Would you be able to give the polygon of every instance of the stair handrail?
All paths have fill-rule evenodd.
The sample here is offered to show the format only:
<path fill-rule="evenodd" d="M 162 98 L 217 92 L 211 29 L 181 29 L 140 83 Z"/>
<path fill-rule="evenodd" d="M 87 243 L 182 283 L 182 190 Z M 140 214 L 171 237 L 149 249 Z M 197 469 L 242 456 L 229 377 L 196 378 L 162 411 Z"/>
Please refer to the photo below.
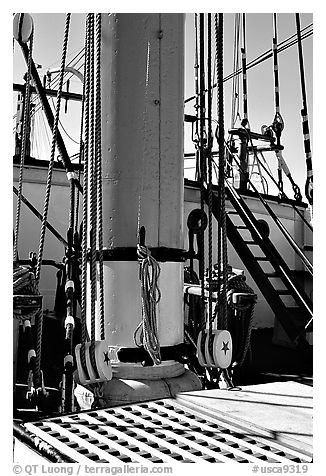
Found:
<path fill-rule="evenodd" d="M 266 238 L 262 234 L 245 210 L 240 200 L 240 197 L 234 187 L 227 182 L 227 187 L 230 192 L 239 205 L 242 209 L 251 225 L 254 231 L 258 236 L 262 243 L 266 243 Z M 288 273 L 282 263 L 278 263 L 278 266 L 283 275 L 286 279 L 292 288 L 295 293 L 302 303 L 311 316 L 312 315 L 312 311 L 298 289 L 296 283 L 294 282 L 292 277 L 288 275 Z M 273 250 L 268 245 L 270 252 L 274 254 Z M 280 258 L 283 262 L 284 261 L 281 256 Z M 285 262 L 284 265 L 287 267 Z"/>
<path fill-rule="evenodd" d="M 301 259 L 310 274 L 313 275 L 313 266 L 312 264 L 286 229 L 282 223 L 265 200 L 261 195 L 255 186 L 249 178 L 248 181 L 269 214 L 280 230 L 287 240 L 290 245 Z M 242 168 L 235 154 L 231 152 L 227 145 L 228 150 L 232 155 L 236 162 L 241 171 Z M 232 188 L 235 192 L 235 190 L 226 179 L 226 184 L 229 190 Z"/>

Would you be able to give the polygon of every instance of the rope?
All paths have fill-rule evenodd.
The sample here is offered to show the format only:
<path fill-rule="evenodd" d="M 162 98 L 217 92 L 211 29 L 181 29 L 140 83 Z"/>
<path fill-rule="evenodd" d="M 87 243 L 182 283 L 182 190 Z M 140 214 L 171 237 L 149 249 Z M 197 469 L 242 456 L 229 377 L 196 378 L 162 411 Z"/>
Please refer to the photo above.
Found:
<path fill-rule="evenodd" d="M 105 340 L 105 327 L 104 304 L 104 289 L 103 266 L 103 210 L 102 187 L 102 159 L 101 136 L 101 14 L 96 14 L 96 102 L 95 135 L 96 176 L 98 180 L 97 187 L 97 198 L 98 220 L 98 238 L 99 260 L 99 304 L 100 326 L 100 336 L 101 340 Z"/>
<path fill-rule="evenodd" d="M 63 78 L 65 63 L 68 41 L 70 18 L 71 14 L 67 14 L 66 19 L 62 52 L 60 72 L 60 82 L 58 87 L 56 108 L 54 121 L 52 135 L 52 145 L 47 178 L 46 189 L 42 222 L 38 256 L 36 268 L 36 280 L 38 286 L 39 285 L 41 265 L 44 247 L 46 225 L 48 213 L 52 179 L 53 165 L 55 153 L 57 135 L 61 101 L 61 97 L 63 82 Z"/>
<path fill-rule="evenodd" d="M 81 300 L 81 354 L 81 365 L 88 380 L 89 378 L 86 361 L 85 350 L 85 344 L 87 340 L 87 260 L 88 224 L 88 207 L 89 195 L 88 191 L 89 187 L 89 113 L 90 91 L 90 78 L 89 72 L 90 62 L 89 39 L 89 25 L 90 19 L 87 14 L 86 21 L 85 52 L 84 77 L 84 88 L 85 92 L 84 97 L 85 104 L 84 109 L 85 118 L 84 161 L 83 188 L 83 209 L 82 214 L 83 218 L 82 225 L 82 249 Z"/>
<path fill-rule="evenodd" d="M 248 112 L 247 89 L 247 71 L 246 48 L 246 15 L 244 12 L 242 15 L 242 23 L 243 43 L 243 47 L 241 48 L 242 62 L 242 71 L 243 93 L 243 115 L 242 126 L 245 127 L 249 126 L 248 116 Z M 223 83 L 223 77 L 222 80 Z"/>
<path fill-rule="evenodd" d="M 143 113 L 143 121 L 144 127 L 143 142 L 142 146 L 143 150 L 142 158 L 141 179 L 141 183 L 140 190 L 138 198 L 137 223 L 137 235 L 139 238 L 140 229 L 140 225 L 142 202 L 142 196 L 144 185 L 145 163 L 145 141 L 147 130 L 148 116 L 148 112 L 147 108 L 148 100 L 149 75 L 150 55 L 150 44 L 148 41 L 147 45 L 146 62 L 145 84 L 145 88 L 144 97 L 145 105 Z"/>
<path fill-rule="evenodd" d="M 204 199 L 205 189 L 204 184 L 206 173 L 206 144 L 207 146 L 205 123 L 206 112 L 205 87 L 205 76 L 204 57 L 205 53 L 204 20 L 204 14 L 200 13 L 199 20 L 199 39 L 200 45 L 199 54 L 200 94 L 200 148 L 199 152 L 200 164 L 200 203 L 201 215 L 203 216 L 205 212 L 205 197 Z M 205 287 L 204 283 L 205 267 L 205 254 L 204 229 L 201 229 L 198 235 L 199 273 L 199 277 L 201 285 L 201 304 L 202 302 L 201 311 L 201 324 L 203 330 L 206 326 L 205 303 Z"/>
<path fill-rule="evenodd" d="M 239 116 L 239 75 L 234 74 L 232 82 L 232 97 L 231 120 L 231 128 L 234 128 L 236 121 Z M 234 19 L 234 40 L 233 63 L 233 72 L 235 73 L 239 68 L 239 50 L 240 28 L 241 22 L 239 13 L 236 13 Z"/>
<path fill-rule="evenodd" d="M 275 109 L 275 115 L 272 126 L 277 138 L 277 145 L 280 145 L 279 141 L 280 141 L 281 134 L 284 127 L 284 123 L 282 117 L 280 113 L 280 103 L 279 86 L 278 63 L 278 59 L 277 36 L 277 14 L 273 14 L 273 21 L 274 33 L 272 50 L 273 50 L 274 77 L 274 87 Z"/>
<path fill-rule="evenodd" d="M 200 174 L 199 151 L 199 146 L 200 142 L 199 131 L 199 108 L 200 110 L 199 101 L 199 77 L 198 70 L 199 72 L 198 51 L 198 15 L 196 12 L 194 17 L 195 21 L 195 62 L 194 66 L 195 90 L 196 95 L 195 97 L 196 101 L 194 106 L 195 110 L 196 119 L 195 126 L 195 137 L 192 138 L 195 145 L 196 155 L 196 169 L 195 176 L 196 180 L 200 180 Z"/>
<path fill-rule="evenodd" d="M 258 65 L 267 60 L 273 56 L 272 50 L 268 50 L 263 53 L 247 64 L 247 70 L 252 68 Z M 281 52 L 294 45 L 297 43 L 297 40 L 291 40 L 296 35 L 292 35 L 285 40 L 280 42 L 278 46 L 282 46 L 277 51 Z M 302 39 L 305 39 L 311 36 L 313 32 L 311 28 L 312 24 L 310 24 L 301 30 L 302 35 Z M 242 69 L 238 69 L 237 71 L 230 74 L 223 79 L 223 82 L 229 81 L 231 79 L 235 76 L 241 74 Z M 185 104 L 197 98 L 196 96 L 192 96 L 184 100 Z M 211 88 L 216 88 L 217 84 L 215 82 Z"/>
<path fill-rule="evenodd" d="M 57 96 L 57 101 L 54 121 L 52 135 L 52 141 L 51 154 L 49 164 L 45 196 L 41 230 L 38 255 L 36 267 L 36 285 L 39 285 L 43 252 L 45 239 L 46 225 L 48 213 L 52 179 L 53 165 L 55 153 L 57 135 L 58 129 L 60 109 L 64 70 L 67 50 L 70 21 L 71 14 L 67 13 L 66 18 L 62 53 L 60 71 L 60 79 Z M 43 310 L 37 315 L 36 320 L 37 337 L 36 338 L 36 375 L 38 379 L 41 374 L 41 354 L 42 340 L 43 318 Z"/>
<path fill-rule="evenodd" d="M 218 311 L 218 329 L 227 329 L 227 304 L 226 293 L 227 271 L 227 249 L 226 226 L 225 197 L 225 165 L 224 142 L 224 106 L 223 83 L 223 14 L 215 14 L 215 32 L 217 59 L 217 107 L 219 122 L 218 131 L 216 131 L 219 149 L 218 182 L 219 216 L 218 225 L 218 299 L 213 318 L 214 320 Z"/>
<path fill-rule="evenodd" d="M 158 280 L 160 273 L 160 268 L 158 262 L 152 257 L 149 249 L 145 246 L 138 243 L 137 248 L 138 261 L 140 266 L 139 271 L 139 275 L 141 283 L 142 320 L 136 329 L 134 334 L 134 338 L 136 345 L 141 346 L 142 344 L 149 354 L 155 365 L 159 365 L 161 361 L 160 347 L 158 337 L 156 308 L 161 296 L 158 286 Z"/>
<path fill-rule="evenodd" d="M 33 39 L 33 31 L 30 40 L 30 46 L 29 50 L 27 70 L 26 81 L 26 87 L 24 108 L 21 149 L 20 166 L 18 185 L 18 191 L 16 211 L 16 215 L 14 235 L 13 260 L 16 261 L 18 260 L 18 242 L 20 222 L 21 204 L 22 200 L 23 180 L 24 166 L 28 133 L 30 120 L 30 99 L 31 67 L 32 61 Z"/>
<path fill-rule="evenodd" d="M 313 179 L 312 158 L 310 142 L 310 137 L 308 115 L 306 94 L 304 66 L 302 46 L 301 36 L 300 19 L 300 14 L 296 12 L 297 41 L 298 39 L 298 50 L 299 62 L 302 99 L 303 106 L 301 111 L 302 119 L 302 126 L 304 141 L 304 148 L 306 157 L 306 161 L 307 177 L 305 187 L 305 194 L 308 201 L 310 205 L 313 205 Z"/>
<path fill-rule="evenodd" d="M 211 86 L 212 82 L 212 63 L 211 52 L 212 48 L 211 41 L 211 14 L 208 14 L 208 22 L 207 35 L 208 41 L 207 45 L 208 57 L 208 67 L 207 71 L 208 81 L 207 85 L 208 89 L 208 146 L 207 150 L 208 166 L 208 182 L 207 186 L 208 196 L 208 284 L 209 282 L 208 291 L 209 291 L 208 302 L 209 332 L 212 333 L 212 323 L 211 316 L 213 315 L 212 308 L 212 285 L 213 245 L 212 213 L 213 200 L 212 185 L 212 144 L 213 140 L 212 131 L 212 90 Z"/>
<path fill-rule="evenodd" d="M 89 136 L 90 144 L 89 152 L 90 150 L 90 180 L 89 184 L 90 188 L 90 228 L 89 232 L 90 238 L 90 273 L 91 295 L 91 308 L 90 359 L 97 379 L 98 375 L 95 356 L 96 320 L 96 297 L 97 291 L 96 270 L 97 266 L 96 257 L 97 217 L 97 183 L 96 174 L 95 151 L 95 121 L 94 66 L 94 14 L 89 14 L 89 23 L 88 27 L 89 39 L 90 63 L 89 64 L 90 86 L 90 138 Z"/>

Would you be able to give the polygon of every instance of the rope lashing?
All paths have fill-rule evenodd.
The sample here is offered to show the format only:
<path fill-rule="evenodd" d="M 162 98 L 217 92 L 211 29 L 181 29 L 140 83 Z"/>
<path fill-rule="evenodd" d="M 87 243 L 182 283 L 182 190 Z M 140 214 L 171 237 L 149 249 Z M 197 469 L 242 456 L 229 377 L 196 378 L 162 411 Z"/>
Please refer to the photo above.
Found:
<path fill-rule="evenodd" d="M 158 282 L 160 274 L 160 268 L 159 264 L 151 254 L 144 241 L 145 235 L 144 227 L 140 227 L 139 240 L 137 244 L 137 253 L 139 265 L 139 277 L 141 284 L 142 321 L 135 330 L 134 337 L 136 345 L 144 347 L 147 351 L 155 365 L 161 364 L 161 357 L 159 340 L 158 335 L 156 308 L 161 296 L 160 290 L 158 286 Z"/>
<path fill-rule="evenodd" d="M 301 110 L 302 122 L 302 126 L 304 142 L 304 147 L 306 158 L 306 163 L 307 175 L 305 187 L 305 194 L 308 201 L 310 205 L 313 205 L 313 179 L 312 158 L 310 141 L 310 137 L 308 115 L 307 102 L 306 95 L 305 76 L 302 43 L 300 21 L 300 13 L 295 13 L 296 21 L 297 34 L 298 46 L 298 50 L 299 62 L 300 74 L 302 97 L 302 102 L 303 106 Z"/>

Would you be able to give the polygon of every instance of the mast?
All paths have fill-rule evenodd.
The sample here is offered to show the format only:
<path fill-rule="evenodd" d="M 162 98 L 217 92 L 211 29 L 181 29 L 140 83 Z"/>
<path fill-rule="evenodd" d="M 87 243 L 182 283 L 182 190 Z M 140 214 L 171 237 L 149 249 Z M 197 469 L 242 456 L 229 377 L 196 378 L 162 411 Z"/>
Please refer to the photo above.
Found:
<path fill-rule="evenodd" d="M 105 338 L 114 370 L 115 378 L 105 384 L 104 395 L 109 395 L 110 401 L 121 398 L 119 379 L 127 379 L 127 385 L 132 385 L 128 379 L 149 381 L 154 375 L 156 379 L 178 376 L 182 381 L 183 389 L 201 388 L 198 380 L 193 377 L 189 380 L 183 366 L 172 353 L 170 360 L 165 357 L 167 350 L 183 345 L 184 326 L 183 319 L 183 270 L 185 257 L 183 247 L 183 180 L 184 14 L 102 14 L 102 129 L 103 189 L 103 255 L 105 326 Z M 142 308 L 137 251 L 140 230 L 144 231 L 142 240 L 160 266 L 158 285 L 160 297 L 156 306 L 157 335 L 162 355 L 162 364 L 154 365 L 147 356 L 143 367 L 137 358 L 141 349 L 134 334 L 142 320 Z M 114 362 L 114 356 L 122 356 L 123 351 L 128 365 Z M 162 391 L 162 384 L 156 380 L 152 382 L 152 391 Z M 96 340 L 101 339 L 99 324 L 96 328 Z M 135 398 L 135 390 L 131 390 L 130 398 Z"/>

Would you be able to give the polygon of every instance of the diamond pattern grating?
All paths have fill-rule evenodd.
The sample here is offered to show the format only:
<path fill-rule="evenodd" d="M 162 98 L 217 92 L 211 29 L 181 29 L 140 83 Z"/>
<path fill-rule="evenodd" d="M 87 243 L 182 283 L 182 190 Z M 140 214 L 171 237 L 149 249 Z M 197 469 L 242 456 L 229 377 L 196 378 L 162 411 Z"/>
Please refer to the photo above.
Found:
<path fill-rule="evenodd" d="M 250 463 L 305 463 L 311 461 L 311 457 L 275 441 L 232 426 L 214 417 L 188 407 L 169 398 L 158 401 L 84 412 L 25 424 L 26 428 L 78 463 L 109 463 L 113 464 L 132 463 L 173 463 L 178 462 L 191 463 L 218 463 L 227 462 Z"/>

